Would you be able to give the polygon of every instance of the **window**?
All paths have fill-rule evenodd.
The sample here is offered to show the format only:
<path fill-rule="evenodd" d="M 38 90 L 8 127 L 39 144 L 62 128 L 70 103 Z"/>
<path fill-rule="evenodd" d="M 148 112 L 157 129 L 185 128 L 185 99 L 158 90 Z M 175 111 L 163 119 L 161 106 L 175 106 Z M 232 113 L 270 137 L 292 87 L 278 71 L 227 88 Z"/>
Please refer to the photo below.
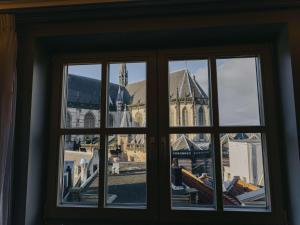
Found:
<path fill-rule="evenodd" d="M 235 129 L 239 132 L 232 133 L 214 132 L 214 137 L 209 133 L 200 133 L 170 134 L 171 180 L 171 197 L 172 207 L 176 209 L 216 208 L 215 196 L 216 174 L 214 170 L 215 162 L 214 151 L 220 151 L 221 159 L 221 165 L 216 165 L 222 177 L 223 201 L 223 209 L 237 210 L 242 207 L 250 209 L 257 208 L 269 209 L 269 196 L 267 195 L 264 164 L 263 154 L 262 135 L 264 135 L 263 120 L 260 115 L 263 111 L 263 107 L 260 101 L 260 77 L 257 57 L 241 57 L 239 58 L 216 58 L 216 76 L 217 84 L 212 83 L 210 88 L 208 79 L 209 75 L 208 64 L 200 60 L 169 61 L 169 95 L 171 96 L 174 89 L 174 84 L 177 84 L 176 90 L 178 90 L 175 96 L 176 100 L 169 99 L 169 105 L 170 113 L 174 103 L 179 108 L 183 105 L 181 126 L 189 127 L 187 112 L 187 108 L 192 108 L 191 112 L 194 113 L 193 118 L 199 118 L 192 126 L 204 126 L 204 117 L 210 117 L 205 115 L 204 109 L 209 103 L 209 89 L 215 90 L 218 94 L 218 101 L 213 98 L 213 108 L 219 108 L 219 112 L 214 109 L 215 117 L 211 126 L 226 130 L 230 126 L 229 130 Z M 247 133 L 247 126 L 257 126 L 258 133 Z M 212 140 L 220 143 L 220 149 L 212 144 Z M 183 70 L 177 70 L 183 63 Z"/>
<path fill-rule="evenodd" d="M 182 123 L 181 121 L 182 126 L 188 126 L 189 117 L 188 116 L 188 112 L 185 106 L 182 110 L 182 120 L 181 118 Z"/>
<path fill-rule="evenodd" d="M 205 116 L 203 107 L 201 107 L 203 106 L 199 107 L 199 110 L 198 115 L 199 113 L 198 122 L 199 127 L 200 126 L 204 126 L 205 124 L 205 120 L 204 116 Z"/>
<path fill-rule="evenodd" d="M 194 221 L 200 218 L 205 222 L 231 219 L 230 215 L 248 218 L 255 213 L 266 221 L 276 209 L 276 197 L 270 195 L 276 188 L 274 184 L 277 178 L 270 179 L 274 174 L 268 163 L 273 158 L 270 153 L 276 154 L 276 147 L 268 141 L 277 133 L 268 129 L 270 119 L 265 116 L 272 106 L 264 104 L 265 97 L 264 78 L 268 73 L 262 73 L 262 58 L 268 57 L 258 51 L 226 51 L 226 56 L 216 51 L 161 51 L 157 54 L 143 52 L 125 55 L 113 54 L 95 56 L 90 60 L 84 57 L 76 58 L 66 57 L 60 65 L 61 96 L 56 96 L 63 105 L 57 112 L 58 130 L 51 135 L 59 145 L 54 151 L 52 159 L 55 163 L 58 176 L 52 176 L 52 187 L 49 196 L 56 196 L 47 201 L 55 215 L 80 217 L 128 219 L 132 217 L 141 222 L 145 217 L 163 221 Z M 69 111 L 78 124 L 72 128 Z M 71 215 L 69 209 L 77 211 L 80 215 Z"/>
<path fill-rule="evenodd" d="M 112 127 L 114 126 L 114 118 L 112 114 L 109 114 L 109 126 Z"/>
<path fill-rule="evenodd" d="M 93 114 L 94 113 L 88 112 L 84 117 L 84 128 L 94 128 L 95 126 L 95 118 Z"/>

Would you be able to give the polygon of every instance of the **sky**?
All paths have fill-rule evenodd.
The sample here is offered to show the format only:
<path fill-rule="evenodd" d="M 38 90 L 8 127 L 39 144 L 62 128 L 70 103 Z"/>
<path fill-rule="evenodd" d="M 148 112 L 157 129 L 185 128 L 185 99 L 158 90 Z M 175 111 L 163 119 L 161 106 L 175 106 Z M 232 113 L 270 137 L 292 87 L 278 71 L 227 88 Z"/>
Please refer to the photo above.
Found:
<path fill-rule="evenodd" d="M 217 60 L 218 95 L 219 105 L 220 124 L 225 125 L 260 125 L 259 113 L 258 92 L 257 85 L 256 62 L 256 58 L 236 58 L 234 59 L 227 59 Z"/>
<path fill-rule="evenodd" d="M 68 67 L 69 73 L 72 74 L 80 75 L 91 78 L 99 80 L 101 79 L 101 64 L 91 64 L 87 65 L 72 65 Z M 144 62 L 138 62 L 134 63 L 128 63 L 126 64 L 128 72 L 128 82 L 131 83 L 140 81 L 146 79 L 146 63 Z M 109 78 L 111 83 L 115 83 L 118 84 L 119 82 L 118 78 L 119 74 L 120 63 L 109 64 Z"/>
<path fill-rule="evenodd" d="M 83 64 L 81 65 L 69 65 L 68 68 L 68 72 L 69 74 L 80 75 L 86 77 L 92 78 L 94 79 L 101 80 L 101 64 Z"/>
<path fill-rule="evenodd" d="M 255 58 L 235 58 L 233 59 L 218 59 L 217 62 L 218 99 L 219 103 L 219 109 L 220 125 L 260 125 L 258 99 L 256 69 L 256 63 Z M 169 72 L 187 68 L 195 77 L 197 81 L 205 92 L 209 95 L 208 84 L 208 60 L 189 60 L 185 61 L 169 61 Z M 75 65 L 69 66 L 69 73 L 72 74 L 80 75 L 100 80 L 101 78 L 101 64 L 91 64 L 89 65 Z M 128 82 L 131 83 L 145 80 L 146 76 L 146 64 L 143 62 L 137 62 L 135 63 L 127 63 L 128 77 Z M 119 69 L 120 65 L 119 63 L 115 63 L 109 65 L 109 77 L 111 83 L 118 83 Z"/>

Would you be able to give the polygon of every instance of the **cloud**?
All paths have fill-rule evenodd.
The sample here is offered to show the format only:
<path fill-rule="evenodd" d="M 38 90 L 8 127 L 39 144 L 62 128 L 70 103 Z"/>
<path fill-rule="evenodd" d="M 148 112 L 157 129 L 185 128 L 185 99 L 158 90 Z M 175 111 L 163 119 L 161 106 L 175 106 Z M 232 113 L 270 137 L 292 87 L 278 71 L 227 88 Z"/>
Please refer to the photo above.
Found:
<path fill-rule="evenodd" d="M 223 125 L 260 125 L 259 116 L 258 93 L 257 89 L 256 66 L 255 58 L 237 58 L 233 59 L 224 59 L 217 61 L 217 65 L 218 93 L 219 105 L 220 123 Z"/>
<path fill-rule="evenodd" d="M 235 58 L 233 59 L 222 59 L 217 61 L 218 98 L 219 103 L 220 125 L 259 125 L 259 110 L 258 99 L 255 58 Z M 195 74 L 198 82 L 205 92 L 208 93 L 208 69 L 204 67 L 200 67 Z"/>
<path fill-rule="evenodd" d="M 209 95 L 208 92 L 209 92 L 208 85 L 208 67 L 201 67 L 195 72 L 195 76 L 196 80 L 202 88 L 207 95 Z"/>

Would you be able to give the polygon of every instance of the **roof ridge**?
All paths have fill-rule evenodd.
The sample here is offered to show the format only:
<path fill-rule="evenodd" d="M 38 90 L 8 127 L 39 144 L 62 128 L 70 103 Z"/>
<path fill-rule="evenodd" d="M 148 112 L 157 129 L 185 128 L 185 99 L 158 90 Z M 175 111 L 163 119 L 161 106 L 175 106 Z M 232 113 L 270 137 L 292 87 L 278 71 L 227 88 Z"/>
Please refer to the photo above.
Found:
<path fill-rule="evenodd" d="M 192 96 L 193 95 L 191 86 L 191 82 L 190 79 L 191 81 L 190 73 L 187 69 L 185 72 L 186 77 L 187 75 L 188 82 L 189 92 L 191 93 L 188 93 Z"/>

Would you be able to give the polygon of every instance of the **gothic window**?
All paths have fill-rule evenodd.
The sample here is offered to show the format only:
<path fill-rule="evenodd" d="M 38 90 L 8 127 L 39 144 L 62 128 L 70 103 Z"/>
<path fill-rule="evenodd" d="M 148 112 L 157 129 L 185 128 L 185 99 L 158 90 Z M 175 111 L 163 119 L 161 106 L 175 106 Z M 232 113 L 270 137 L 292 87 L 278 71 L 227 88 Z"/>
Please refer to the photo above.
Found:
<path fill-rule="evenodd" d="M 95 126 L 95 117 L 92 112 L 89 112 L 85 115 L 84 120 L 84 128 L 94 128 Z"/>
<path fill-rule="evenodd" d="M 202 126 L 206 125 L 205 124 L 204 111 L 204 110 L 202 106 L 199 108 L 198 117 L 198 122 L 199 124 L 197 125 Z M 204 139 L 204 134 L 202 133 L 200 134 L 199 135 L 199 139 L 202 140 Z"/>
<path fill-rule="evenodd" d="M 182 126 L 187 126 L 188 124 L 188 113 L 186 107 L 184 107 L 182 111 Z"/>
<path fill-rule="evenodd" d="M 114 119 L 112 115 L 110 113 L 109 115 L 109 126 L 112 127 L 113 127 L 114 123 Z"/>
<path fill-rule="evenodd" d="M 203 107 L 200 107 L 199 110 L 199 115 L 197 116 L 199 116 L 198 120 L 199 124 L 197 125 L 202 126 L 206 125 L 205 124 L 204 111 Z"/>
<path fill-rule="evenodd" d="M 67 112 L 66 119 L 66 128 L 71 128 L 71 118 L 72 120 L 70 112 Z"/>

